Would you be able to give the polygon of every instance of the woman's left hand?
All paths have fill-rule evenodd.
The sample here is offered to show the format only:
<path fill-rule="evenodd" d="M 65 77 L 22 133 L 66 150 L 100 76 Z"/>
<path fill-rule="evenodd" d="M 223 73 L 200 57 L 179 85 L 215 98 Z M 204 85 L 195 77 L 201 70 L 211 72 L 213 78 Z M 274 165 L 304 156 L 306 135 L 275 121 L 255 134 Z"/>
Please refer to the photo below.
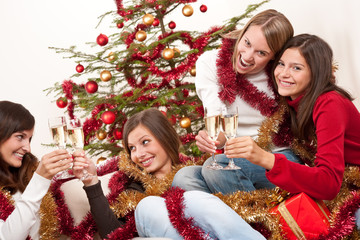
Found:
<path fill-rule="evenodd" d="M 261 166 L 269 170 L 273 167 L 275 160 L 275 156 L 271 153 L 264 150 L 258 146 L 252 138 L 248 136 L 243 136 L 245 137 L 240 137 L 229 139 L 226 143 L 224 150 L 224 154 L 229 158 L 244 158 L 253 163 L 254 164 Z"/>

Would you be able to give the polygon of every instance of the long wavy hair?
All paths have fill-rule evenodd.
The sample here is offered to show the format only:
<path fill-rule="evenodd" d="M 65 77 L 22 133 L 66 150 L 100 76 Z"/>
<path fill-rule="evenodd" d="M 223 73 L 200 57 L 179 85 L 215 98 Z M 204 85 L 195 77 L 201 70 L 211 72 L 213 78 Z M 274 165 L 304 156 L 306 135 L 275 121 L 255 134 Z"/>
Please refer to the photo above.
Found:
<path fill-rule="evenodd" d="M 315 133 L 315 128 L 312 116 L 315 103 L 318 97 L 322 94 L 331 91 L 335 91 L 352 101 L 353 99 L 351 95 L 345 90 L 336 85 L 333 66 L 333 53 L 331 47 L 322 39 L 316 35 L 304 34 L 300 34 L 290 39 L 284 46 L 279 55 L 275 60 L 277 64 L 285 50 L 290 48 L 299 50 L 300 54 L 303 56 L 311 71 L 311 79 L 308 87 L 304 95 L 299 104 L 298 110 L 297 114 L 294 109 L 290 109 L 291 121 L 291 127 L 294 135 L 303 140 L 308 141 Z M 276 67 L 275 63 L 272 72 L 273 74 Z M 272 76 L 275 82 L 274 75 Z M 276 82 L 275 85 L 277 89 Z"/>
<path fill-rule="evenodd" d="M 20 104 L 15 103 L 8 101 L 0 101 L 0 146 L 8 139 L 12 136 L 13 133 L 20 132 L 25 130 L 29 130 L 33 129 L 35 124 L 35 120 L 32 114 L 24 107 Z M 0 186 L 10 191 L 11 195 L 12 194 L 18 191 L 23 192 L 31 178 L 38 164 L 37 158 L 30 153 L 26 153 L 23 158 L 21 167 L 18 168 L 7 165 L 0 152 Z"/>
<path fill-rule="evenodd" d="M 137 126 L 142 125 L 148 129 L 154 136 L 159 142 L 169 156 L 172 162 L 173 166 L 180 163 L 179 156 L 179 150 L 181 146 L 181 142 L 177 133 L 169 121 L 162 112 L 157 109 L 153 108 L 149 108 L 135 114 L 128 119 L 124 126 L 123 135 L 123 140 L 124 148 L 131 158 L 131 152 L 128 143 L 128 137 L 131 131 L 133 131 Z"/>

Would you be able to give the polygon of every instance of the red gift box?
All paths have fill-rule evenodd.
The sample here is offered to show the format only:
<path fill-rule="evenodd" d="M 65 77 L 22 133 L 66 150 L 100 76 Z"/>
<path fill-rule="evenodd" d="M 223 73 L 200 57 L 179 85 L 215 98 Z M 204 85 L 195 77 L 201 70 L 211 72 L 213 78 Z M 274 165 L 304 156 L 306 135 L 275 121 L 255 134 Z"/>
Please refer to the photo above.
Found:
<path fill-rule="evenodd" d="M 282 202 L 278 205 L 270 210 L 270 212 L 275 214 L 279 214 L 280 218 L 280 222 L 282 226 L 282 229 L 285 233 L 287 238 L 291 240 L 302 239 L 315 239 L 321 234 L 327 234 L 330 223 L 329 225 L 329 219 L 330 213 L 323 201 L 316 200 L 310 197 L 304 193 L 300 193 Z"/>

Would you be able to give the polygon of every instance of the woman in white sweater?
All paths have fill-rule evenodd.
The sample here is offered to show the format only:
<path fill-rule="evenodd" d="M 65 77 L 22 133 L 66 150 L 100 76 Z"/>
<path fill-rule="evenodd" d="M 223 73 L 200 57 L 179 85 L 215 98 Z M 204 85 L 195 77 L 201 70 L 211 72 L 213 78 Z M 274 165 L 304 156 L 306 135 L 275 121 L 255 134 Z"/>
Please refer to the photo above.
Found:
<path fill-rule="evenodd" d="M 39 239 L 40 218 L 38 213 L 42 199 L 48 191 L 52 177 L 57 173 L 68 168 L 72 160 L 71 156 L 63 149 L 59 149 L 43 156 L 40 162 L 30 152 L 30 144 L 34 130 L 35 120 L 29 111 L 20 104 L 7 101 L 0 101 L 0 239 L 14 239 L 18 240 L 31 238 L 32 240 Z"/>

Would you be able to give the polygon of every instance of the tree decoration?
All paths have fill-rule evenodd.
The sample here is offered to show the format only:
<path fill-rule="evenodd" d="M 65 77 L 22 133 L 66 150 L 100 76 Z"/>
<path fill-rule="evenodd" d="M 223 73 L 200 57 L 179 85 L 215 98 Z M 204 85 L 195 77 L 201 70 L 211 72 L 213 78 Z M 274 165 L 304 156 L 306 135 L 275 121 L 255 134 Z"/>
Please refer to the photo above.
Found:
<path fill-rule="evenodd" d="M 167 60 L 171 60 L 174 56 L 174 50 L 170 48 L 165 48 L 162 53 L 163 58 Z"/>
<path fill-rule="evenodd" d="M 100 129 L 96 132 L 96 136 L 98 140 L 104 140 L 107 136 L 107 132 L 105 130 L 101 129 Z"/>
<path fill-rule="evenodd" d="M 115 121 L 116 117 L 115 113 L 111 111 L 107 111 L 103 112 L 101 116 L 101 120 L 106 124 L 111 124 Z"/>
<path fill-rule="evenodd" d="M 152 25 L 156 27 L 157 26 L 161 23 L 160 22 L 158 18 L 154 18 L 154 20 L 152 24 Z"/>
<path fill-rule="evenodd" d="M 186 117 L 183 117 L 181 118 L 179 123 L 182 128 L 189 128 L 191 124 L 191 122 L 190 118 Z"/>
<path fill-rule="evenodd" d="M 103 157 L 99 157 L 101 158 L 98 158 L 96 164 L 99 164 L 107 159 L 108 158 Z"/>
<path fill-rule="evenodd" d="M 118 140 L 122 139 L 122 133 L 121 129 L 117 128 L 115 130 L 114 128 L 113 135 L 116 140 Z"/>
<path fill-rule="evenodd" d="M 151 14 L 145 14 L 142 19 L 144 24 L 148 26 L 152 25 L 154 21 L 154 16 Z"/>
<path fill-rule="evenodd" d="M 76 71 L 79 73 L 82 73 L 84 70 L 84 66 L 80 64 L 79 63 L 76 67 Z"/>
<path fill-rule="evenodd" d="M 89 81 L 85 84 L 85 88 L 86 92 L 87 92 L 91 94 L 97 92 L 98 88 L 98 85 L 96 81 Z"/>
<path fill-rule="evenodd" d="M 182 10 L 183 15 L 187 17 L 190 17 L 193 13 L 193 7 L 190 5 L 185 5 Z"/>
<path fill-rule="evenodd" d="M 147 36 L 146 32 L 142 30 L 139 30 L 136 34 L 136 36 L 135 34 L 136 40 L 143 42 L 142 41 L 146 40 Z"/>
<path fill-rule="evenodd" d="M 176 23 L 173 21 L 171 21 L 168 25 L 170 29 L 172 29 L 176 28 Z"/>
<path fill-rule="evenodd" d="M 101 46 L 105 46 L 108 42 L 108 37 L 106 35 L 102 34 L 100 34 L 97 38 L 96 40 L 99 45 Z"/>
<path fill-rule="evenodd" d="M 68 102 L 66 97 L 61 97 L 56 100 L 56 105 L 60 108 L 65 108 L 67 106 Z"/>
<path fill-rule="evenodd" d="M 106 70 L 103 70 L 100 74 L 100 79 L 104 82 L 110 81 L 112 79 L 112 75 L 110 71 Z"/>
<path fill-rule="evenodd" d="M 190 70 L 191 77 L 192 76 L 196 76 L 196 68 L 194 65 Z"/>
<path fill-rule="evenodd" d="M 200 11 L 202 12 L 206 12 L 207 10 L 207 6 L 203 4 L 203 5 L 200 6 Z"/>
<path fill-rule="evenodd" d="M 108 59 L 110 63 L 111 62 L 116 60 L 116 55 L 112 52 L 111 51 L 108 55 Z"/>
<path fill-rule="evenodd" d="M 178 48 L 173 48 L 174 53 L 174 57 L 179 57 L 181 52 L 180 51 Z"/>
<path fill-rule="evenodd" d="M 118 22 L 117 24 L 117 28 L 119 28 L 119 29 L 124 27 L 124 23 L 122 22 Z"/>

